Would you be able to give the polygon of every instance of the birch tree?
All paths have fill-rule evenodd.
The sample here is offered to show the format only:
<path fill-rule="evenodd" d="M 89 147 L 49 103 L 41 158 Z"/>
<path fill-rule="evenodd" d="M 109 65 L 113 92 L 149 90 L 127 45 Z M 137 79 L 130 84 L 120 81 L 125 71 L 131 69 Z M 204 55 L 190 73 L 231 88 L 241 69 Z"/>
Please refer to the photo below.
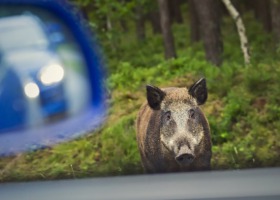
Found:
<path fill-rule="evenodd" d="M 232 4 L 230 0 L 222 0 L 225 6 L 229 12 L 231 16 L 234 20 L 236 24 L 238 33 L 239 35 L 241 47 L 244 56 L 244 60 L 246 65 L 250 64 L 250 60 L 249 49 L 248 40 L 246 34 L 246 30 L 243 22 L 241 17 L 239 13 Z"/>

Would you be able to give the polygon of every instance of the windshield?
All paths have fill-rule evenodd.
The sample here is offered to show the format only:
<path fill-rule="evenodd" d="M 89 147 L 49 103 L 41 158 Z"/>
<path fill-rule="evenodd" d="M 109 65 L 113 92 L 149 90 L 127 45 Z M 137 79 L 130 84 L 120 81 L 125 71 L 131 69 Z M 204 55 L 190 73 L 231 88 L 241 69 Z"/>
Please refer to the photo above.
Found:
<path fill-rule="evenodd" d="M 48 45 L 48 41 L 46 37 L 40 28 L 41 27 L 35 26 L 37 24 L 30 24 L 24 25 L 20 27 L 16 27 L 11 25 L 9 28 L 1 29 L 1 22 L 0 25 L 0 48 L 5 51 L 13 50 L 13 49 L 34 48 L 46 48 Z"/>
<path fill-rule="evenodd" d="M 22 62 L 16 67 L 5 67 L 10 70 L 11 78 L 0 83 L 0 95 L 6 94 L 6 100 L 0 99 L 3 103 L 0 109 L 0 128 L 7 116 L 4 110 L 9 105 L 15 117 L 26 116 L 42 120 L 39 125 L 13 120 L 5 123 L 30 124 L 32 136 L 43 138 L 39 143 L 37 139 L 25 145 L 29 137 L 23 137 L 23 132 L 18 133 L 20 139 L 8 140 L 0 135 L 0 150 L 6 148 L 12 151 L 20 146 L 15 144 L 22 141 L 29 151 L 12 155 L 0 154 L 0 181 L 79 178 L 101 176 L 153 173 L 255 168 L 280 166 L 280 78 L 280 33 L 268 32 L 253 12 L 255 7 L 253 3 L 246 5 L 244 1 L 235 1 L 241 15 L 233 19 L 224 7 L 211 5 L 207 2 L 220 2 L 223 6 L 222 1 L 185 1 L 181 4 L 177 4 L 178 11 L 162 9 L 173 7 L 158 5 L 159 1 L 128 1 L 114 1 L 113 6 L 108 2 L 71 0 L 79 6 L 70 13 L 79 17 L 78 7 L 82 9 L 85 20 L 78 21 L 93 29 L 96 34 L 81 34 L 77 28 L 79 23 L 62 24 L 51 14 L 38 9 L 23 9 L 3 16 L 24 15 L 28 12 L 38 16 L 41 21 L 40 26 L 31 28 L 22 23 L 18 31 L 20 36 L 14 37 L 15 30 L 0 31 L 0 45 L 10 48 L 14 46 L 46 45 L 46 35 L 50 42 L 55 41 L 56 48 L 48 48 L 62 60 L 55 63 L 51 62 L 39 67 L 35 75 L 27 77 L 21 92 L 27 103 L 23 104 L 15 100 L 13 105 L 10 99 L 16 99 L 19 93 L 15 86 L 18 70 L 24 68 Z M 108 115 L 101 126 L 93 130 L 88 128 L 89 123 L 76 120 L 76 116 L 91 116 L 87 111 L 93 97 L 98 96 L 101 89 L 92 92 L 89 88 L 102 83 L 107 83 L 103 101 L 108 104 Z M 85 60 L 86 65 L 81 67 L 81 57 L 68 42 L 68 38 L 73 38 L 84 43 L 95 48 L 96 38 L 102 49 L 97 51 L 105 54 L 100 56 L 103 60 L 107 57 L 108 72 L 104 80 L 96 81 L 98 76 L 93 70 L 99 57 L 91 55 L 88 48 L 80 48 L 79 54 L 89 55 L 91 59 Z M 60 144 L 53 145 L 55 131 L 39 132 L 37 128 L 47 128 L 69 122 L 66 120 L 74 120 L 58 130 L 56 139 Z M 3 83 L 8 86 L 14 84 L 14 93 L 10 95 L 10 88 L 3 92 Z M 83 129 L 69 136 L 65 133 L 79 126 Z M 13 56 L 13 61 L 24 56 L 24 51 L 12 51 L 19 55 Z M 173 14 L 168 23 L 158 13 L 164 12 L 167 16 Z M 235 21 L 243 19 L 243 27 L 236 29 Z M 30 67 L 40 56 L 31 55 Z M 182 13 L 182 19 L 176 19 L 175 13 Z M 3 53 L 2 60 L 4 65 L 8 56 Z M 93 82 L 87 83 L 85 77 L 92 77 Z M 0 15 L 8 10 L 0 6 Z M 6 134 L 10 138 L 15 135 L 3 131 L 2 135 Z M 66 31 L 67 26 L 71 28 L 72 34 Z M 92 121 L 101 120 L 91 117 Z M 258 15 L 265 11 L 260 9 Z M 70 17 L 62 21 L 68 22 Z M 81 135 L 83 131 L 88 135 Z"/>

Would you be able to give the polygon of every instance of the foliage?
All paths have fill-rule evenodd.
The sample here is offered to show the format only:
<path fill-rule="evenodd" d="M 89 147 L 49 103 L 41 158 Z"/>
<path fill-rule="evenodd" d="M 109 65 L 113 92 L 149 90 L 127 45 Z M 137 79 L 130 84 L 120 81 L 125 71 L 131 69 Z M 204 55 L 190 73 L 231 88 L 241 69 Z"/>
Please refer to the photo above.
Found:
<path fill-rule="evenodd" d="M 96 132 L 70 142 L 64 143 L 42 151 L 28 153 L 0 160 L 0 181 L 42 179 L 73 178 L 95 176 L 130 174 L 137 174 L 142 172 L 139 155 L 136 143 L 134 124 L 139 107 L 145 99 L 144 85 L 148 83 L 160 86 L 188 86 L 195 80 L 202 76 L 206 77 L 209 90 L 208 102 L 202 108 L 208 118 L 212 132 L 213 152 L 212 165 L 214 170 L 219 169 L 235 169 L 255 167 L 280 166 L 280 146 L 279 142 L 280 116 L 280 81 L 279 77 L 280 71 L 280 66 L 279 54 L 273 49 L 273 42 L 270 36 L 262 32 L 260 26 L 253 20 L 252 15 L 244 17 L 252 52 L 252 65 L 245 68 L 243 64 L 243 60 L 239 45 L 239 40 L 236 34 L 229 34 L 235 31 L 230 19 L 225 18 L 223 24 L 224 46 L 224 64 L 219 68 L 215 67 L 205 61 L 202 45 L 198 43 L 191 46 L 188 37 L 189 31 L 187 25 L 177 25 L 173 26 L 179 58 L 167 61 L 163 60 L 161 37 L 149 34 L 146 41 L 140 43 L 133 38 L 133 31 L 120 35 L 120 41 L 115 49 L 111 48 L 111 44 L 102 37 L 101 42 L 104 46 L 104 51 L 108 57 L 108 66 L 109 76 L 107 80 L 109 90 L 111 94 L 109 115 L 103 126 Z"/>

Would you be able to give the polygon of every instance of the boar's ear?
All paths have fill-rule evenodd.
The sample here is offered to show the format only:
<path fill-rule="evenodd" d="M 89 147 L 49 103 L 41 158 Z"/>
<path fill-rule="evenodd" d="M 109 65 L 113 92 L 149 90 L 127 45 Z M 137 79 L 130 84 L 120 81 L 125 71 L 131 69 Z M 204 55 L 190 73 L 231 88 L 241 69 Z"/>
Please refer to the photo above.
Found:
<path fill-rule="evenodd" d="M 154 86 L 148 85 L 146 86 L 147 96 L 147 100 L 150 107 L 155 110 L 159 110 L 160 108 L 160 104 L 164 98 L 166 94 L 160 89 Z"/>
<path fill-rule="evenodd" d="M 207 89 L 206 82 L 205 78 L 202 78 L 196 82 L 190 87 L 188 91 L 190 95 L 194 97 L 196 100 L 198 104 L 199 105 L 200 105 L 204 104 L 207 99 L 208 94 Z"/>

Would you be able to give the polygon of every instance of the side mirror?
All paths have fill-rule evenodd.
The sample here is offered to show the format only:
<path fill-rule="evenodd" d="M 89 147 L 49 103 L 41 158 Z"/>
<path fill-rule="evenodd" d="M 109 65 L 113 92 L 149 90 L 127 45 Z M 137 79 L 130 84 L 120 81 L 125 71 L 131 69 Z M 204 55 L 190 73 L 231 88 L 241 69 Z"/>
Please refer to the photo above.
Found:
<path fill-rule="evenodd" d="M 104 72 L 98 48 L 95 39 L 86 26 L 83 20 L 66 1 L 47 0 L 1 0 L 0 5 L 0 50 L 1 54 L 0 69 L 0 156 L 4 156 L 50 146 L 57 143 L 70 140 L 96 129 L 103 121 L 106 115 L 105 92 L 103 82 Z"/>
<path fill-rule="evenodd" d="M 49 35 L 49 37 L 50 41 L 56 45 L 60 45 L 61 43 L 65 42 L 65 37 L 67 36 L 64 36 L 62 28 L 60 24 L 58 23 L 48 23 L 50 24 L 46 24 L 47 32 Z"/>

